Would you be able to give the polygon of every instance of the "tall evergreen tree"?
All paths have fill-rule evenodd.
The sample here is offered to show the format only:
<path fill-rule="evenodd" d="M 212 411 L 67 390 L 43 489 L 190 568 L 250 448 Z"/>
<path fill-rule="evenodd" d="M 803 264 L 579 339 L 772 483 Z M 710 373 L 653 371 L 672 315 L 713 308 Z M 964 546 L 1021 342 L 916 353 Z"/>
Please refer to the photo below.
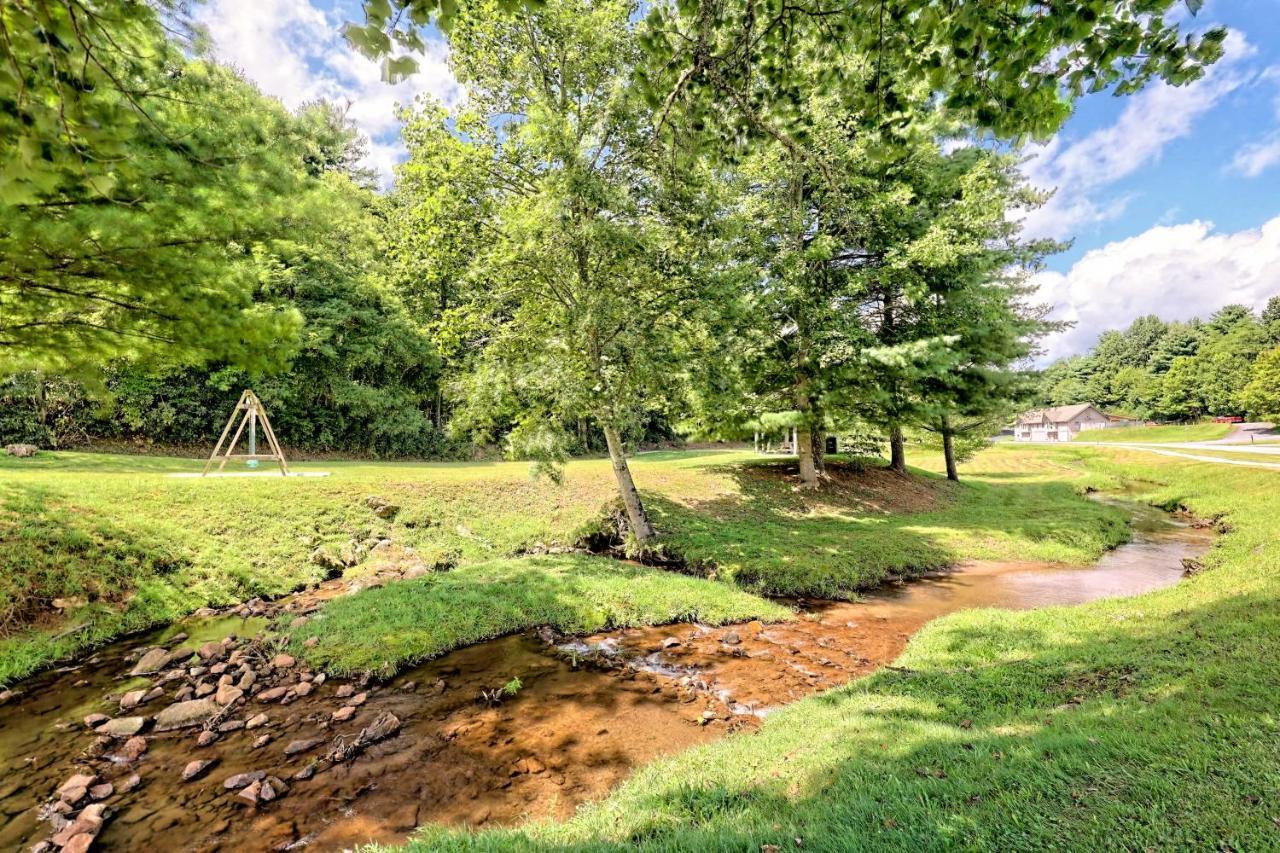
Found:
<path fill-rule="evenodd" d="M 298 329 L 297 313 L 254 303 L 254 247 L 293 231 L 300 216 L 292 198 L 304 189 L 306 177 L 299 166 L 294 122 L 277 102 L 266 100 L 229 70 L 187 55 L 192 46 L 175 42 L 150 4 L 13 0 L 0 8 L 0 159 L 6 164 L 0 179 L 0 343 L 5 369 L 37 367 L 92 376 L 104 359 L 124 355 L 194 361 L 219 358 L 257 366 L 280 363 Z"/>

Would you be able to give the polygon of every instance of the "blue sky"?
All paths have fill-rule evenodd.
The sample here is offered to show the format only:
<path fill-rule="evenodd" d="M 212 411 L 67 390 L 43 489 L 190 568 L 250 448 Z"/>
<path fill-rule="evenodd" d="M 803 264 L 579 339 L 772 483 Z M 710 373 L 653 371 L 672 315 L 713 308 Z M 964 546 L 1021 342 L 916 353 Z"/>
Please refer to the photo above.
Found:
<path fill-rule="evenodd" d="M 1074 242 L 1037 277 L 1040 301 L 1054 305 L 1054 317 L 1075 322 L 1075 327 L 1046 341 L 1046 359 L 1083 351 L 1106 329 L 1121 328 L 1145 312 L 1176 320 L 1207 315 L 1231 301 L 1259 307 L 1280 291 L 1280 0 L 1210 0 L 1195 18 L 1184 15 L 1191 30 L 1222 23 L 1231 29 L 1226 57 L 1199 82 L 1180 89 L 1159 84 L 1124 99 L 1102 94 L 1085 97 L 1058 136 L 1046 143 L 1026 147 L 1024 171 L 1035 185 L 1058 189 L 1051 202 L 1025 219 L 1027 232 Z M 381 83 L 377 67 L 346 48 L 337 32 L 343 21 L 360 17 L 355 0 L 208 0 L 199 12 L 222 59 L 238 66 L 264 90 L 292 107 L 319 97 L 350 103 L 349 114 L 371 139 L 370 163 L 389 181 L 395 163 L 404 156 L 393 108 L 425 93 L 452 104 L 463 95 L 447 68 L 448 45 L 436 38 L 420 61 L 421 73 L 394 87 Z"/>

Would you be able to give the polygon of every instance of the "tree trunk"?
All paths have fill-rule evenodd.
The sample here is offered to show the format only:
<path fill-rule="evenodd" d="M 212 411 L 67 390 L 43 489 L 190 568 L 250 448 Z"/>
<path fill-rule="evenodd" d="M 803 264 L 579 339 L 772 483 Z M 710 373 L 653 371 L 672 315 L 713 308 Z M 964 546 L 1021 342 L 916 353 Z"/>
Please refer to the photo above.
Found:
<path fill-rule="evenodd" d="M 949 429 L 944 429 L 942 435 L 947 479 L 953 481 L 959 481 L 953 443 L 953 432 Z"/>
<path fill-rule="evenodd" d="M 644 545 L 654 538 L 655 533 L 649 521 L 631 475 L 618 431 L 612 424 L 604 424 L 603 429 L 610 458 L 621 497 L 628 516 L 628 520 L 633 534 L 639 544 Z"/>
<path fill-rule="evenodd" d="M 799 461 L 800 487 L 804 489 L 817 488 L 817 472 L 813 450 L 813 444 L 810 431 L 806 428 L 802 429 L 797 427 L 795 432 L 796 438 L 796 449 Z"/>
<path fill-rule="evenodd" d="M 905 444 L 901 426 L 895 424 L 890 431 L 891 459 L 891 470 L 903 475 L 907 473 L 906 467 Z"/>
<path fill-rule="evenodd" d="M 807 380 L 802 377 L 797 380 L 795 392 L 795 401 L 802 423 L 793 428 L 793 446 L 799 460 L 800 488 L 805 489 L 813 489 L 818 487 L 818 471 L 814 448 L 814 424 L 819 422 L 814 418 L 814 403 L 807 390 L 808 386 Z"/>
<path fill-rule="evenodd" d="M 47 401 L 47 387 L 43 374 L 39 374 L 36 379 L 34 401 L 37 412 L 37 420 L 41 427 L 48 428 L 49 412 Z M 56 449 L 58 445 L 57 436 L 49 429 L 47 433 L 51 446 Z"/>
<path fill-rule="evenodd" d="M 824 429 L 815 429 L 812 434 L 811 445 L 815 469 L 819 475 L 825 474 L 825 454 L 826 434 Z"/>

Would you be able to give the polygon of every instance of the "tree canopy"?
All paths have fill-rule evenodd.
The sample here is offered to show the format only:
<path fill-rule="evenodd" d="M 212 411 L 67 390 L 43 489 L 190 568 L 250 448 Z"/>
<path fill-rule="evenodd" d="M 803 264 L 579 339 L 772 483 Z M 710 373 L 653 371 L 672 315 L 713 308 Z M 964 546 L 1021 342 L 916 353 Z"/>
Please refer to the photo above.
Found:
<path fill-rule="evenodd" d="M 6 164 L 0 180 L 0 344 L 8 367 L 38 367 L 90 375 L 102 359 L 122 355 L 192 361 L 223 359 L 258 367 L 283 364 L 300 322 L 295 310 L 254 302 L 255 252 L 308 217 L 308 178 L 298 153 L 299 126 L 277 102 L 265 99 L 230 70 L 188 54 L 168 33 L 157 9 L 145 3 L 70 3 L 17 0 L 0 11 L 0 157 Z"/>
<path fill-rule="evenodd" d="M 727 139 L 760 133 L 800 151 L 810 130 L 796 109 L 815 84 L 856 110 L 871 106 L 886 124 L 910 123 L 910 109 L 923 88 L 942 97 L 945 106 L 975 126 L 1003 137 L 1048 136 L 1068 118 L 1074 97 L 1108 88 L 1125 95 L 1158 78 L 1177 85 L 1197 79 L 1221 54 L 1225 30 L 1217 27 L 1199 36 L 1184 35 L 1171 11 L 1179 7 L 1198 13 L 1204 0 L 1084 0 L 1070 3 L 1004 4 L 973 0 L 855 0 L 833 6 L 813 0 L 686 0 L 648 5 L 642 42 L 651 59 L 636 81 L 641 92 L 663 115 L 678 103 L 688 110 L 687 121 L 708 124 L 727 108 L 733 115 L 721 128 Z M 423 49 L 421 29 L 433 21 L 450 34 L 457 20 L 478 4 L 444 0 L 364 0 L 364 21 L 346 24 L 348 41 L 368 56 L 384 59 L 384 76 L 394 80 L 417 69 L 411 53 Z M 496 10 L 510 14 L 535 12 L 546 0 L 505 0 Z M 870 80 L 846 60 L 856 55 L 874 72 Z"/>
<path fill-rule="evenodd" d="M 203 440 L 241 385 L 256 386 L 287 442 L 310 448 L 428 456 L 495 444 L 550 471 L 573 451 L 608 450 L 629 531 L 642 543 L 654 536 L 626 457 L 639 437 L 794 432 L 801 485 L 820 485 L 828 433 L 887 436 L 893 468 L 905 474 L 907 436 L 926 431 L 940 438 L 953 478 L 960 449 L 1023 401 L 1037 339 L 1052 326 L 1029 297 L 1028 276 L 1057 245 L 1020 236 L 1015 212 L 1044 201 L 1024 185 L 1010 143 L 1053 133 L 1085 92 L 1130 93 L 1155 80 L 1187 84 L 1222 54 L 1222 30 L 1186 35 L 1170 0 L 1109 0 L 1008 6 L 972 0 L 881 0 L 840 4 L 716 0 L 645 4 L 624 0 L 368 0 L 346 37 L 364 53 L 384 58 L 389 80 L 411 73 L 427 25 L 442 26 L 465 98 L 448 108 L 424 98 L 399 110 L 409 155 L 384 194 L 365 165 L 365 145 L 339 106 L 318 102 L 290 111 L 211 58 L 179 1 L 15 0 L 0 9 L 0 150 L 13 165 L 0 178 L 0 346 L 11 378 L 0 392 L 13 406 L 0 429 L 50 438 L 88 434 L 183 443 Z M 1233 307 L 1202 323 L 1168 324 L 1152 316 L 1102 338 L 1095 352 L 1046 371 L 1041 395 L 1185 417 L 1244 406 L 1260 355 L 1280 342 L 1280 301 L 1261 317 Z"/>

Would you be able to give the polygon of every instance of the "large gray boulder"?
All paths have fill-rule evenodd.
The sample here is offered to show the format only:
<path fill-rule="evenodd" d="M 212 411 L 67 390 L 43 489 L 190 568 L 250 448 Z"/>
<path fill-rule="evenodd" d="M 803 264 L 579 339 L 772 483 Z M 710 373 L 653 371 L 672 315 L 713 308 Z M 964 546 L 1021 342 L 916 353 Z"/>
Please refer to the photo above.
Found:
<path fill-rule="evenodd" d="M 95 729 L 98 734 L 104 734 L 119 738 L 127 738 L 137 734 L 146 726 L 147 721 L 146 717 L 141 716 L 115 717 Z"/>
<path fill-rule="evenodd" d="M 39 449 L 36 445 L 25 443 L 15 443 L 4 446 L 4 452 L 8 455 L 20 458 L 26 458 L 35 456 Z"/>
<path fill-rule="evenodd" d="M 206 697 L 173 704 L 158 713 L 155 718 L 155 731 L 160 732 L 187 727 L 202 725 L 220 711 L 220 707 L 212 697 Z"/>
<path fill-rule="evenodd" d="M 170 662 L 182 656 L 184 650 L 172 651 L 159 647 L 153 647 L 142 656 L 131 671 L 130 675 L 135 676 L 151 674 L 155 673 L 166 667 Z M 189 657 L 190 651 L 185 649 L 185 654 Z"/>

